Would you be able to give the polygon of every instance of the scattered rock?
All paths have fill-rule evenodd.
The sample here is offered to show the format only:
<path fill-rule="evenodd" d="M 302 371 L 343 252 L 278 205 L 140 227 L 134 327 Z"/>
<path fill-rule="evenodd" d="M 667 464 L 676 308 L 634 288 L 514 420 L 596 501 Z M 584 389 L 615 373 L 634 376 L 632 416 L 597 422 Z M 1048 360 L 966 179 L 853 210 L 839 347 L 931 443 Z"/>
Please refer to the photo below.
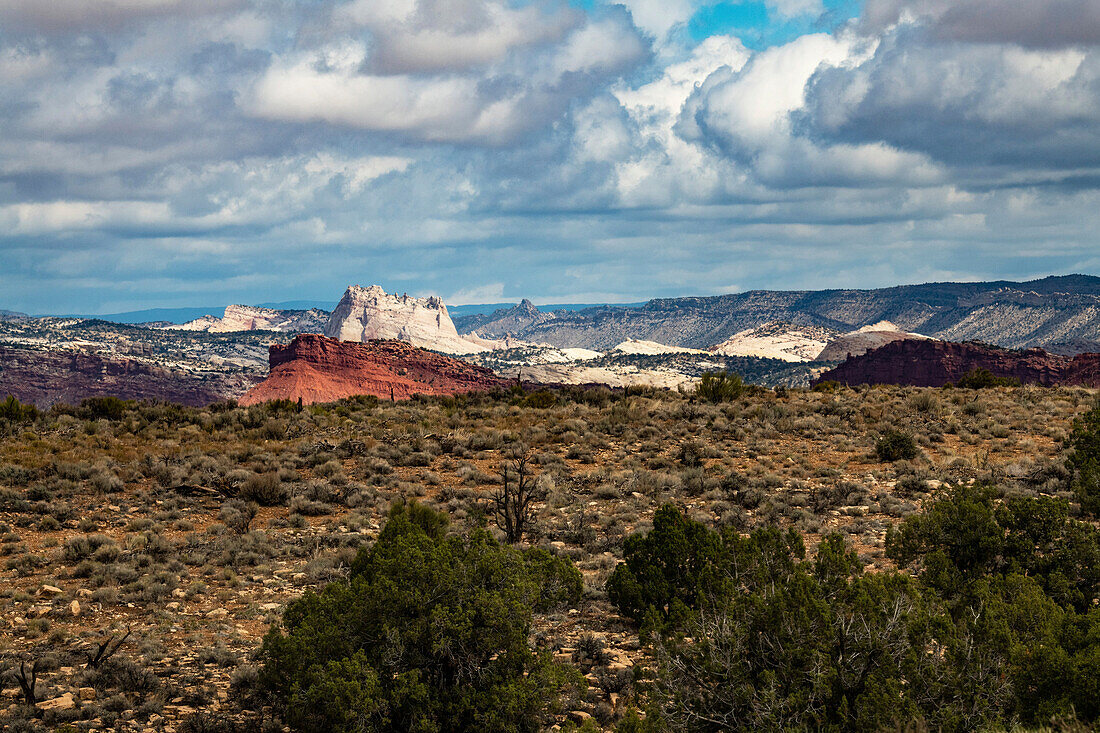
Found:
<path fill-rule="evenodd" d="M 67 710 L 75 707 L 75 701 L 72 693 L 68 692 L 58 697 L 38 703 L 38 710 Z"/>
<path fill-rule="evenodd" d="M 82 687 L 78 689 L 78 696 L 81 701 L 92 701 L 96 700 L 97 694 L 95 689 L 91 687 Z"/>

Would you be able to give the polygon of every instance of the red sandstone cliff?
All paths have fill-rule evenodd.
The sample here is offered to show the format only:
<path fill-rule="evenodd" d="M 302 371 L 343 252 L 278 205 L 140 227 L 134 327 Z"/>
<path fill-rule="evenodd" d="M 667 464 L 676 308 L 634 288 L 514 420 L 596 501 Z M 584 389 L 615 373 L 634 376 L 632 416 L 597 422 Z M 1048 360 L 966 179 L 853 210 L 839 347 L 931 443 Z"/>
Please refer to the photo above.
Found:
<path fill-rule="evenodd" d="M 1054 354 L 1038 349 L 1016 351 L 969 342 L 965 343 L 925 340 L 904 340 L 887 344 L 859 356 L 852 356 L 836 367 L 821 374 L 814 383 L 831 380 L 846 384 L 895 384 L 917 386 L 938 386 L 957 381 L 975 368 L 985 369 L 997 376 L 1017 379 L 1023 384 L 1058 385 L 1076 385 L 1100 387 L 1100 353 L 1086 353 L 1071 357 Z"/>
<path fill-rule="evenodd" d="M 271 345 L 269 352 L 270 374 L 240 399 L 240 404 L 247 405 L 275 399 L 301 400 L 306 404 L 332 401 L 356 395 L 373 395 L 383 399 L 406 399 L 415 394 L 442 395 L 488 390 L 504 385 L 505 381 L 486 369 L 421 349 L 401 341 L 383 340 L 360 343 L 342 341 L 318 335 L 302 334 L 286 345 Z"/>
<path fill-rule="evenodd" d="M 257 377 L 246 373 L 192 372 L 158 366 L 145 361 L 81 351 L 54 351 L 0 346 L 0 400 L 10 393 L 23 403 L 33 403 L 43 408 L 59 403 L 77 404 L 89 396 L 113 396 L 125 399 L 173 402 L 186 405 L 201 406 L 217 401 L 237 397 L 256 383 Z"/>

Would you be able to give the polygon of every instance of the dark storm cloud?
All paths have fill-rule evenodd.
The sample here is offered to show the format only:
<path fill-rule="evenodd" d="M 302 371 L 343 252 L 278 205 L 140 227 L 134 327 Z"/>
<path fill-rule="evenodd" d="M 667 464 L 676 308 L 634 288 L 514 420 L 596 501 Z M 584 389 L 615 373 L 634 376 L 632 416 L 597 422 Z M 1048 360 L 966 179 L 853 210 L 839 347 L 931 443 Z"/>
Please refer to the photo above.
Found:
<path fill-rule="evenodd" d="M 938 38 L 991 43 L 1014 43 L 1033 48 L 1058 48 L 1067 46 L 1100 44 L 1100 4 L 1093 0 L 867 0 L 863 16 L 864 27 L 875 34 L 907 16 L 916 18 Z"/>
<path fill-rule="evenodd" d="M 852 67 L 829 67 L 818 70 L 808 84 L 806 107 L 798 113 L 799 128 L 819 141 L 854 143 L 882 142 L 903 150 L 923 153 L 952 167 L 1001 166 L 1023 176 L 1051 169 L 1075 169 L 1100 165 L 1100 49 L 1027 50 L 1014 46 L 940 41 L 923 29 L 906 27 L 887 36 L 870 58 Z"/>

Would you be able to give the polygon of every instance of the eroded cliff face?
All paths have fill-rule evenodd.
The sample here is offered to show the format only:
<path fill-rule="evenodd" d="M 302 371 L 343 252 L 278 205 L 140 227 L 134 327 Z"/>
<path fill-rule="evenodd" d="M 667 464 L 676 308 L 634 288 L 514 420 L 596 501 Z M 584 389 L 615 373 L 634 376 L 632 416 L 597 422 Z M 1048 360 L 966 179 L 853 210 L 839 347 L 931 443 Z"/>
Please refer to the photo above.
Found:
<path fill-rule="evenodd" d="M 836 367 L 821 374 L 815 382 L 831 380 L 846 384 L 893 384 L 937 387 L 958 380 L 976 368 L 986 369 L 996 376 L 1017 379 L 1022 383 L 1048 386 L 1073 385 L 1100 387 L 1100 353 L 1086 353 L 1072 357 L 1052 354 L 1041 349 L 1016 351 L 978 344 L 925 340 L 900 340 L 885 345 L 858 356 L 851 357 Z"/>
<path fill-rule="evenodd" d="M 96 396 L 113 396 L 125 399 L 166 401 L 193 406 L 201 406 L 221 400 L 239 397 L 260 380 L 260 376 L 241 371 L 227 372 L 208 370 L 190 371 L 161 367 L 143 360 L 116 357 L 78 351 L 52 351 L 24 348 L 0 347 L 0 399 L 10 393 L 21 401 L 45 408 L 58 403 L 78 404 L 83 399 Z"/>
<path fill-rule="evenodd" d="M 165 326 L 166 330 L 202 331 L 212 333 L 229 333 L 245 331 L 264 330 L 294 333 L 305 332 L 318 332 L 324 328 L 329 314 L 317 309 L 301 310 L 280 310 L 242 305 L 229 305 L 221 318 L 210 315 L 179 325 Z"/>
<path fill-rule="evenodd" d="M 363 342 L 381 339 L 393 339 L 407 342 L 415 346 L 449 353 L 462 354 L 475 353 L 488 350 L 487 346 L 459 336 L 443 302 L 437 297 L 417 298 L 404 295 L 389 295 L 379 286 L 364 287 L 353 285 L 348 288 L 324 327 L 324 336 L 342 341 Z"/>
<path fill-rule="evenodd" d="M 382 399 L 406 399 L 415 394 L 446 395 L 488 390 L 504 386 L 506 382 L 487 369 L 424 350 L 402 341 L 392 340 L 374 340 L 363 343 L 343 341 L 323 336 L 298 335 L 290 344 L 270 346 L 270 375 L 239 400 L 246 405 L 277 399 L 301 400 L 305 404 L 333 401 L 357 395 L 373 395 Z"/>
<path fill-rule="evenodd" d="M 839 336 L 829 341 L 816 357 L 816 361 L 839 362 L 850 356 L 859 356 L 871 350 L 895 341 L 915 339 L 919 340 L 928 338 L 923 335 L 904 331 L 888 321 L 882 321 Z"/>

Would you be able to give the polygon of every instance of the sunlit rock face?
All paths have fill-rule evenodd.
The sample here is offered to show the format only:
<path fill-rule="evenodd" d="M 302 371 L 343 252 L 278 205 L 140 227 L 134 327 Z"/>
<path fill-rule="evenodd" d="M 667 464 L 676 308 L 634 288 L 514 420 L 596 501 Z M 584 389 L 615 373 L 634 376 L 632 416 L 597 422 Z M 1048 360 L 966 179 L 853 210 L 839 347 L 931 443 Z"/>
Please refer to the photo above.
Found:
<path fill-rule="evenodd" d="M 743 356 L 771 358 L 794 363 L 814 361 L 826 346 L 829 341 L 838 334 L 835 330 L 814 326 L 803 326 L 782 322 L 769 322 L 759 327 L 743 330 L 709 349 L 713 353 L 725 356 Z"/>
<path fill-rule="evenodd" d="M 379 286 L 363 287 L 355 285 L 349 287 L 326 323 L 324 330 L 325 336 L 343 341 L 365 342 L 370 340 L 389 339 L 404 341 L 419 347 L 447 353 L 466 354 L 490 350 L 485 344 L 459 336 L 442 300 L 436 297 L 418 298 L 406 295 L 388 294 Z"/>
<path fill-rule="evenodd" d="M 905 331 L 888 321 L 881 321 L 844 334 L 829 341 L 817 356 L 817 361 L 841 361 L 850 356 L 860 356 L 871 350 L 896 341 L 928 339 L 923 335 Z"/>
<path fill-rule="evenodd" d="M 267 378 L 241 398 L 240 404 L 247 405 L 278 399 L 300 400 L 305 404 L 333 401 L 357 395 L 371 395 L 384 399 L 405 400 L 415 394 L 432 395 L 448 395 L 476 391 L 487 391 L 505 386 L 506 382 L 487 369 L 416 347 L 406 342 L 394 340 L 371 340 L 361 343 L 347 342 L 312 334 L 298 335 L 290 344 L 270 346 L 270 372 Z"/>
<path fill-rule="evenodd" d="M 219 318 L 210 314 L 183 324 L 164 327 L 169 330 L 203 331 L 213 333 L 227 333 L 258 330 L 263 330 L 296 333 L 319 331 L 326 322 L 327 314 L 319 309 L 299 310 L 281 310 L 241 305 L 230 305 L 225 310 L 223 317 Z"/>

